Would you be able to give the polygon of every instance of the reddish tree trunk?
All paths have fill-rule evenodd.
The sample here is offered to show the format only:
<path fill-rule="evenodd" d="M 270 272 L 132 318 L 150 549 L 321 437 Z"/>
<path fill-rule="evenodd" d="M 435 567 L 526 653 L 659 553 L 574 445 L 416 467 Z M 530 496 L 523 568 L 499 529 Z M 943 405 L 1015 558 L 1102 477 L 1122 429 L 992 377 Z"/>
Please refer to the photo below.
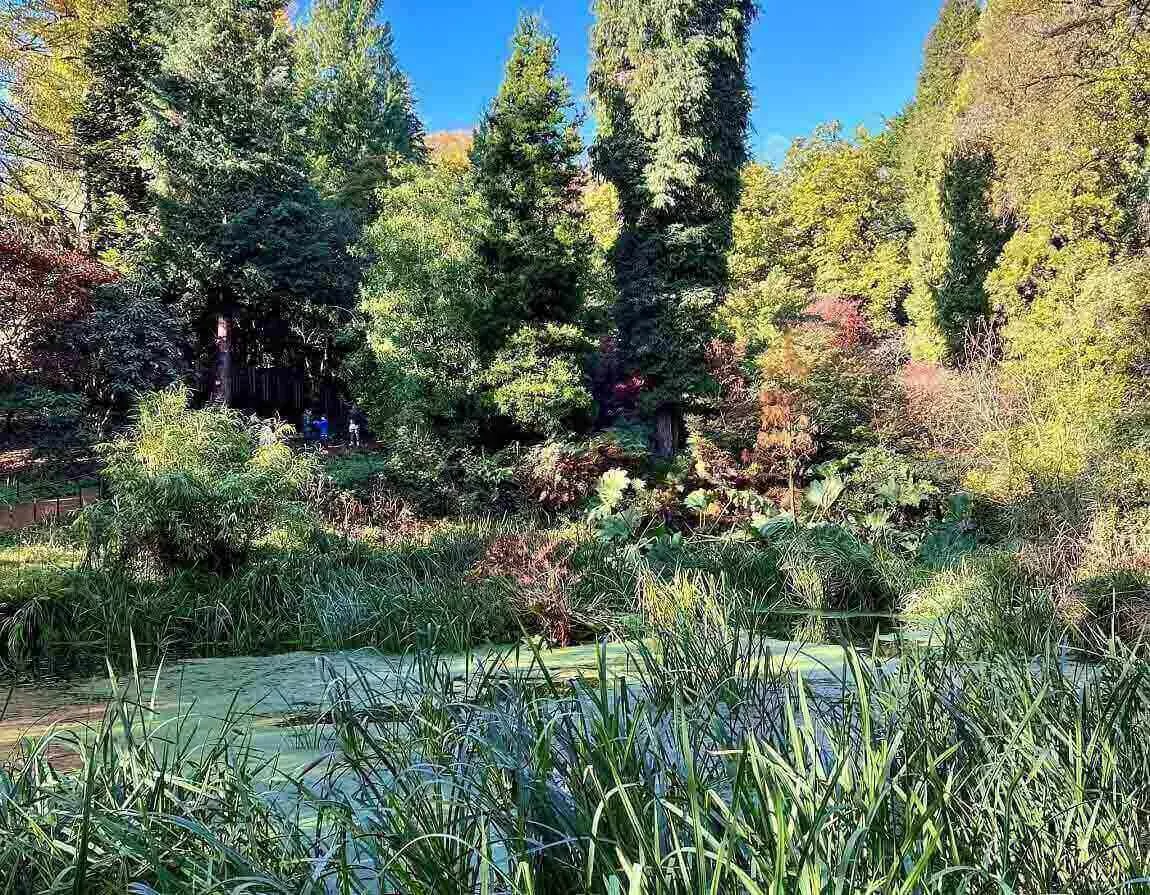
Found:
<path fill-rule="evenodd" d="M 661 457 L 670 457 L 674 455 L 677 448 L 678 436 L 678 428 L 676 416 L 672 410 L 666 409 L 659 411 L 656 418 L 655 445 L 657 455 Z"/>
<path fill-rule="evenodd" d="M 212 396 L 213 400 L 225 406 L 230 406 L 232 397 L 232 376 L 231 333 L 232 323 L 230 318 L 225 315 L 219 315 L 217 322 L 216 349 L 216 368 Z"/>

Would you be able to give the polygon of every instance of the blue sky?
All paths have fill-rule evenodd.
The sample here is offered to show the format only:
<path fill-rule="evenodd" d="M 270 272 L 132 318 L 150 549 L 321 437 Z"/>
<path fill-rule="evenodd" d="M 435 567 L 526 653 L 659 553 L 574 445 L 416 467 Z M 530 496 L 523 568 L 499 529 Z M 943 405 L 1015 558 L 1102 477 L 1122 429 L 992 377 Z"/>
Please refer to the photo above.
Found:
<path fill-rule="evenodd" d="M 924 42 L 942 1 L 938 0 L 761 0 L 762 11 L 753 33 L 752 82 L 756 94 L 751 147 L 760 159 L 779 158 L 793 138 L 809 133 L 818 123 L 837 118 L 850 130 L 860 123 L 877 129 L 885 116 L 895 115 L 912 96 Z M 536 0 L 525 4 L 512 0 L 384 0 L 385 17 L 393 24 L 398 58 L 411 77 L 427 127 L 430 131 L 471 128 L 478 120 L 488 99 L 498 88 L 511 32 L 521 9 L 541 13 L 560 40 L 562 68 L 572 81 L 577 96 L 584 100 L 591 0 Z"/>

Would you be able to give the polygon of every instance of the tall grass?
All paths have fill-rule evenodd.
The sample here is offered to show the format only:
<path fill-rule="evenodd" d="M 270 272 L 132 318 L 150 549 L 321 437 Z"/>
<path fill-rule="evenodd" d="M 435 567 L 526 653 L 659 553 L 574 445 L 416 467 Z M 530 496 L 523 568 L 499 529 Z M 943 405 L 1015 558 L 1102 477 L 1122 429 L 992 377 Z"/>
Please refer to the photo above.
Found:
<path fill-rule="evenodd" d="M 503 673 L 466 681 L 467 699 L 444 687 L 429 687 L 407 727 L 378 729 L 352 716 L 340 728 L 348 762 L 364 791 L 387 796 L 360 837 L 372 844 L 383 889 L 418 892 L 1115 892 L 1150 886 L 1150 750 L 1140 733 L 1150 702 L 1147 667 L 1114 654 L 1079 679 L 1065 676 L 1053 656 L 1036 667 L 1004 655 L 970 667 L 945 650 L 907 659 L 889 673 L 850 652 L 848 683 L 813 689 L 780 672 L 755 640 L 697 619 L 663 636 L 660 650 L 636 647 L 641 674 L 632 686 L 607 678 L 534 688 L 507 684 Z"/>
<path fill-rule="evenodd" d="M 256 754 L 238 716 L 223 719 L 222 733 L 205 743 L 195 736 L 195 724 L 187 715 L 161 723 L 150 705 L 148 683 L 136 675 L 129 686 L 119 692 L 99 723 L 56 730 L 26 744 L 5 762 L 0 779 L 0 890 L 12 895 L 130 893 L 219 891 L 220 882 L 228 879 L 228 891 L 283 892 L 286 880 L 307 881 L 307 858 L 316 844 L 298 817 L 267 799 L 267 781 L 275 775 L 275 757 Z"/>
<path fill-rule="evenodd" d="M 335 536 L 321 536 L 309 542 L 260 546 L 249 561 L 225 576 L 196 570 L 161 570 L 144 563 L 115 569 L 94 568 L 81 562 L 82 554 L 47 550 L 44 543 L 67 543 L 68 533 L 44 529 L 0 545 L 0 653 L 15 661 L 39 651 L 77 646 L 122 653 L 131 633 L 158 653 L 169 649 L 185 654 L 241 654 L 275 649 L 371 646 L 400 651 L 413 647 L 416 633 L 434 627 L 441 629 L 441 648 L 456 651 L 487 640 L 517 639 L 521 631 L 500 593 L 466 577 L 469 570 L 504 523 L 479 519 L 443 526 L 409 541 L 381 546 L 346 541 Z"/>
<path fill-rule="evenodd" d="M 967 664 L 947 644 L 884 665 L 848 650 L 842 676 L 794 677 L 760 639 L 731 628 L 713 605 L 631 649 L 635 674 L 628 680 L 610 674 L 605 661 L 591 678 L 562 680 L 539 652 L 527 671 L 511 657 L 472 665 L 462 675 L 431 655 L 416 655 L 396 677 L 332 676 L 317 742 L 331 750 L 296 786 L 296 808 L 266 794 L 259 760 L 233 733 L 195 751 L 147 726 L 144 691 L 112 708 L 105 726 L 82 738 L 54 736 L 34 745 L 0 781 L 0 871 L 26 891 L 68 891 L 84 873 L 83 891 L 175 891 L 479 893 L 675 893 L 1108 893 L 1150 891 L 1150 667 L 1113 649 L 1070 673 L 1055 653 L 1034 663 L 1004 652 Z M 48 768 L 50 745 L 72 749 L 80 769 L 61 777 Z"/>
<path fill-rule="evenodd" d="M 428 630 L 437 631 L 437 648 L 456 652 L 486 642 L 512 642 L 547 629 L 548 602 L 525 599 L 521 571 L 509 566 L 497 580 L 476 573 L 490 548 L 502 540 L 523 542 L 522 561 L 534 562 L 538 551 L 529 546 L 553 534 L 536 528 L 536 520 L 473 518 L 421 528 L 402 538 L 381 541 L 351 540 L 330 532 L 312 532 L 306 537 L 280 531 L 253 549 L 248 560 L 226 574 L 162 567 L 144 558 L 122 566 L 89 566 L 69 530 L 45 528 L 0 542 L 0 656 L 14 663 L 40 651 L 79 646 L 101 652 L 122 652 L 131 634 L 157 654 L 172 650 L 185 655 L 247 654 L 271 650 L 373 647 L 400 652 L 414 648 Z M 575 526 L 555 534 L 575 545 L 558 579 L 555 610 L 570 614 L 581 639 L 627 628 L 626 620 L 640 619 L 639 629 L 662 621 L 706 595 L 740 615 L 740 624 L 772 624 L 776 634 L 791 634 L 797 615 L 773 617 L 777 606 L 798 608 L 813 614 L 844 609 L 863 611 L 893 608 L 897 577 L 880 554 L 839 531 L 784 531 L 774 542 L 698 535 L 683 539 L 671 549 L 646 552 L 599 542 L 584 528 Z M 813 640 L 826 633 L 805 621 L 801 634 Z"/>

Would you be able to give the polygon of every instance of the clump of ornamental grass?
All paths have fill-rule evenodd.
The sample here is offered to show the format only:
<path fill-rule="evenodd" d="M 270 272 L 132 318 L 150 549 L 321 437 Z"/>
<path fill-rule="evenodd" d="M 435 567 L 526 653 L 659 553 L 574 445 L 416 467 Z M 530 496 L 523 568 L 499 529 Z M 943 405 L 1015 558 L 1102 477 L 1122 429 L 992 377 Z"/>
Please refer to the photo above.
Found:
<path fill-rule="evenodd" d="M 228 573 L 245 561 L 257 544 L 277 529 L 312 525 L 304 493 L 319 475 L 316 457 L 295 450 L 287 444 L 288 427 L 265 423 L 219 406 L 191 408 L 189 391 L 174 388 L 143 398 L 137 410 L 134 427 L 129 433 L 104 447 L 103 473 L 109 485 L 109 497 L 85 511 L 80 523 L 89 536 L 91 559 L 104 568 L 118 568 L 143 557 L 164 567 Z"/>

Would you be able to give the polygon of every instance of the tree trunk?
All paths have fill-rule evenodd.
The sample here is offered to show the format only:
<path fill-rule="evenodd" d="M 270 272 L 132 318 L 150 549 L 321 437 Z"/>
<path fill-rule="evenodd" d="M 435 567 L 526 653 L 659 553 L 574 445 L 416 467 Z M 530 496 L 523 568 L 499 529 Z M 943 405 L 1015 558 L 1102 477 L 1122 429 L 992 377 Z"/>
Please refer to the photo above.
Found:
<path fill-rule="evenodd" d="M 675 413 L 669 409 L 663 409 L 658 412 L 656 419 L 655 444 L 657 456 L 666 458 L 674 455 L 677 447 L 678 435 L 678 427 Z"/>
<path fill-rule="evenodd" d="M 212 395 L 212 400 L 226 406 L 230 406 L 232 398 L 232 348 L 231 339 L 232 321 L 227 315 L 220 315 L 217 320 L 216 351 L 216 367 Z"/>

